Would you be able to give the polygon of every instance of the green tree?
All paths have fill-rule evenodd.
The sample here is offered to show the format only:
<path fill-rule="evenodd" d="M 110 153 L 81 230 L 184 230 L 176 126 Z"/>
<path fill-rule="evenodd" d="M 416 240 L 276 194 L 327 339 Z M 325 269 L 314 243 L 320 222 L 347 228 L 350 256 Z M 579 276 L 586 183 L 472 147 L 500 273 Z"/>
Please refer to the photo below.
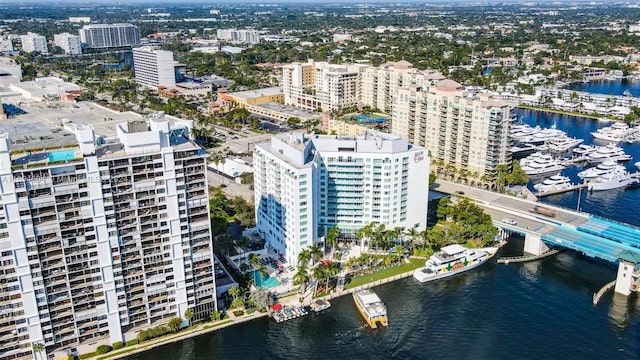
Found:
<path fill-rule="evenodd" d="M 34 354 L 38 354 L 41 359 L 42 360 L 44 360 L 44 357 L 43 352 L 45 351 L 45 347 L 43 343 L 38 342 L 32 344 L 32 349 L 34 353 Z"/>
<path fill-rule="evenodd" d="M 337 226 L 333 226 L 327 230 L 327 235 L 326 233 L 325 239 L 326 245 L 330 247 L 331 249 L 331 258 L 333 258 L 333 256 L 337 240 L 340 234 L 340 230 Z"/>
<path fill-rule="evenodd" d="M 191 326 L 191 321 L 195 314 L 193 308 L 189 308 L 185 311 L 184 316 L 185 318 L 188 322 L 189 326 Z"/>
<path fill-rule="evenodd" d="M 171 332 L 175 333 L 179 331 L 181 327 L 182 323 L 182 319 L 178 317 L 174 317 L 170 319 L 167 325 Z"/>

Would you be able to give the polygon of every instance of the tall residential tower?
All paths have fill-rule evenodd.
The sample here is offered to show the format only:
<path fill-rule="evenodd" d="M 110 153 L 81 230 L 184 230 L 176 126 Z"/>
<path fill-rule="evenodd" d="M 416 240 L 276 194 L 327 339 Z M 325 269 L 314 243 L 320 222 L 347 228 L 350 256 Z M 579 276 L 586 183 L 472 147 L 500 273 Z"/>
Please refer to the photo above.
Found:
<path fill-rule="evenodd" d="M 512 108 L 504 101 L 495 98 L 489 92 L 468 90 L 459 83 L 449 79 L 438 82 L 435 86 L 427 88 L 416 85 L 399 89 L 396 97 L 392 115 L 392 133 L 407 139 L 412 143 L 426 148 L 434 161 L 439 161 L 480 176 L 494 174 L 499 164 L 510 163 L 512 157 L 508 151 L 508 131 Z"/>
<path fill-rule="evenodd" d="M 402 138 L 373 131 L 368 131 L 360 136 L 306 135 L 302 134 L 273 136 L 269 143 L 256 144 L 254 155 L 254 175 L 257 228 L 262 237 L 274 248 L 285 256 L 289 263 L 295 264 L 299 253 L 302 249 L 322 241 L 327 229 L 336 226 L 346 235 L 351 235 L 364 226 L 371 223 L 385 224 L 387 228 L 415 228 L 421 231 L 426 227 L 429 159 L 424 148 L 412 145 Z"/>

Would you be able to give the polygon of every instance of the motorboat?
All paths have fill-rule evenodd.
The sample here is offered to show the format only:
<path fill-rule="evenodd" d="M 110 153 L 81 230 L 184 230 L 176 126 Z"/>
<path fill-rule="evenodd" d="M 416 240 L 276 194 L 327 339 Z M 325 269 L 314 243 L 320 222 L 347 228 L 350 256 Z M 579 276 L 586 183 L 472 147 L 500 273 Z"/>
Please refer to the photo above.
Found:
<path fill-rule="evenodd" d="M 372 290 L 364 289 L 365 290 L 356 291 L 353 295 L 354 301 L 359 311 L 369 326 L 373 329 L 377 328 L 378 324 L 386 327 L 388 324 L 386 308 L 378 296 Z"/>
<path fill-rule="evenodd" d="M 640 169 L 640 160 L 638 163 L 637 161 L 634 165 L 639 169 Z"/>
<path fill-rule="evenodd" d="M 552 140 L 559 137 L 566 136 L 565 132 L 554 127 L 551 128 L 531 127 L 525 124 L 512 125 L 509 136 L 515 142 L 532 144 L 537 145 L 541 145 L 548 141 Z"/>
<path fill-rule="evenodd" d="M 631 179 L 628 172 L 626 170 L 622 171 L 615 171 L 596 178 L 588 182 L 587 186 L 589 191 L 599 191 L 615 189 L 625 187 L 630 183 Z"/>
<path fill-rule="evenodd" d="M 561 153 L 566 152 L 571 149 L 583 143 L 584 141 L 583 139 L 571 138 L 565 135 L 548 141 L 544 144 L 549 151 Z"/>
<path fill-rule="evenodd" d="M 591 132 L 591 135 L 596 139 L 615 143 L 620 142 L 625 140 L 631 130 L 626 123 L 617 122 L 608 127 L 601 128 L 594 132 Z"/>
<path fill-rule="evenodd" d="M 587 161 L 592 164 L 597 164 L 607 160 L 617 161 L 619 162 L 628 161 L 632 159 L 631 155 L 626 154 L 622 148 L 617 146 L 613 144 L 610 144 L 606 146 L 601 146 L 595 151 L 590 153 L 587 157 Z"/>
<path fill-rule="evenodd" d="M 311 310 L 317 313 L 325 310 L 331 307 L 331 305 L 329 301 L 321 299 L 316 299 L 311 305 Z"/>
<path fill-rule="evenodd" d="M 586 180 L 594 179 L 600 176 L 602 176 L 615 171 L 622 171 L 625 169 L 624 166 L 617 164 L 615 161 L 607 160 L 596 166 L 582 171 L 577 174 L 581 179 Z"/>
<path fill-rule="evenodd" d="M 522 143 L 520 143 L 509 148 L 509 152 L 511 152 L 512 156 L 517 158 L 520 157 L 529 155 L 534 152 L 538 150 L 538 146 L 530 144 Z"/>
<path fill-rule="evenodd" d="M 570 178 L 565 176 L 558 175 L 554 175 L 540 183 L 534 185 L 535 190 L 542 193 L 546 192 L 566 189 L 572 186 Z"/>
<path fill-rule="evenodd" d="M 526 159 L 521 159 L 521 169 L 528 175 L 536 175 L 552 173 L 557 173 L 567 168 L 558 159 L 554 159 L 551 155 L 542 155 L 535 158 L 522 162 Z"/>
<path fill-rule="evenodd" d="M 632 179 L 626 186 L 626 189 L 633 189 L 640 188 L 640 180 L 636 179 Z"/>
<path fill-rule="evenodd" d="M 415 279 L 421 282 L 427 282 L 447 277 L 467 271 L 477 267 L 481 265 L 491 258 L 497 252 L 497 248 L 468 249 L 458 244 L 452 244 L 444 247 L 438 252 L 431 256 L 426 262 L 425 266 L 415 270 L 413 275 Z"/>

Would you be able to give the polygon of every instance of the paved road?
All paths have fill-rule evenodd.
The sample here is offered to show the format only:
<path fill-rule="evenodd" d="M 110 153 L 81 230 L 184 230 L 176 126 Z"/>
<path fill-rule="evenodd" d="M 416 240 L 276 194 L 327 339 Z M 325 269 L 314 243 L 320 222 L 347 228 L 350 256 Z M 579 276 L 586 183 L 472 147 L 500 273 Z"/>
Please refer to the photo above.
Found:
<path fill-rule="evenodd" d="M 504 218 L 514 219 L 518 223 L 515 225 L 502 224 L 502 226 L 512 228 L 526 232 L 527 230 L 538 233 L 547 233 L 551 231 L 555 228 L 555 223 L 561 222 L 569 225 L 578 226 L 588 220 L 588 214 L 581 213 L 544 204 L 545 207 L 552 208 L 556 211 L 556 216 L 552 218 L 542 215 L 534 213 L 530 211 L 538 203 L 512 196 L 500 194 L 485 190 L 441 180 L 440 179 L 430 189 L 450 194 L 456 194 L 456 192 L 463 192 L 464 194 L 453 195 L 467 197 L 475 201 L 484 208 L 485 212 L 492 216 L 495 222 L 500 222 Z"/>

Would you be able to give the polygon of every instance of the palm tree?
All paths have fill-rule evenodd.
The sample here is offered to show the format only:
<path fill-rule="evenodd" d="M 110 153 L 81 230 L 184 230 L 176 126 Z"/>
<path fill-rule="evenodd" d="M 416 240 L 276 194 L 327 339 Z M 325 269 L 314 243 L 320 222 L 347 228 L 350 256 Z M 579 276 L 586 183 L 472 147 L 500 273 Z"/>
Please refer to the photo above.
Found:
<path fill-rule="evenodd" d="M 45 347 L 44 344 L 37 342 L 39 343 L 34 343 L 32 344 L 32 348 L 33 352 L 39 354 L 40 358 L 43 359 L 44 359 L 43 354 L 41 354 L 45 351 Z"/>
<path fill-rule="evenodd" d="M 320 265 L 321 266 L 314 267 L 312 270 L 312 275 L 316 280 L 316 284 L 314 296 L 317 294 L 319 285 L 321 281 L 326 275 L 325 271 L 324 266 Z"/>
<path fill-rule="evenodd" d="M 257 254 L 253 253 L 249 255 L 248 260 L 251 265 L 254 269 L 257 269 L 259 267 L 260 263 L 260 258 Z"/>
<path fill-rule="evenodd" d="M 298 266 L 306 268 L 312 257 L 311 253 L 308 249 L 304 249 L 299 253 L 298 258 Z"/>
<path fill-rule="evenodd" d="M 193 308 L 188 308 L 185 312 L 184 314 L 185 318 L 188 322 L 189 326 L 191 326 L 191 321 L 195 314 Z"/>
<path fill-rule="evenodd" d="M 322 258 L 323 254 L 322 250 L 317 244 L 313 244 L 308 250 L 311 258 L 312 259 L 314 264 L 320 260 Z"/>
<path fill-rule="evenodd" d="M 235 286 L 233 286 L 228 290 L 228 294 L 232 296 L 235 300 L 240 294 L 240 291 L 239 287 Z"/>
<path fill-rule="evenodd" d="M 331 248 L 331 254 L 330 258 L 333 258 L 333 255 L 337 239 L 339 236 L 340 232 L 339 227 L 335 226 L 329 229 L 328 228 L 325 238 L 326 245 L 330 246 Z"/>
<path fill-rule="evenodd" d="M 405 232 L 405 236 L 409 239 L 408 242 L 410 251 L 413 250 L 414 242 L 416 238 L 417 238 L 419 233 L 416 229 L 416 228 L 411 227 Z"/>
<path fill-rule="evenodd" d="M 294 282 L 299 283 L 300 283 L 300 287 L 302 293 L 304 287 L 309 281 L 309 275 L 305 266 L 299 266 L 297 271 L 294 275 L 293 278 Z"/>

